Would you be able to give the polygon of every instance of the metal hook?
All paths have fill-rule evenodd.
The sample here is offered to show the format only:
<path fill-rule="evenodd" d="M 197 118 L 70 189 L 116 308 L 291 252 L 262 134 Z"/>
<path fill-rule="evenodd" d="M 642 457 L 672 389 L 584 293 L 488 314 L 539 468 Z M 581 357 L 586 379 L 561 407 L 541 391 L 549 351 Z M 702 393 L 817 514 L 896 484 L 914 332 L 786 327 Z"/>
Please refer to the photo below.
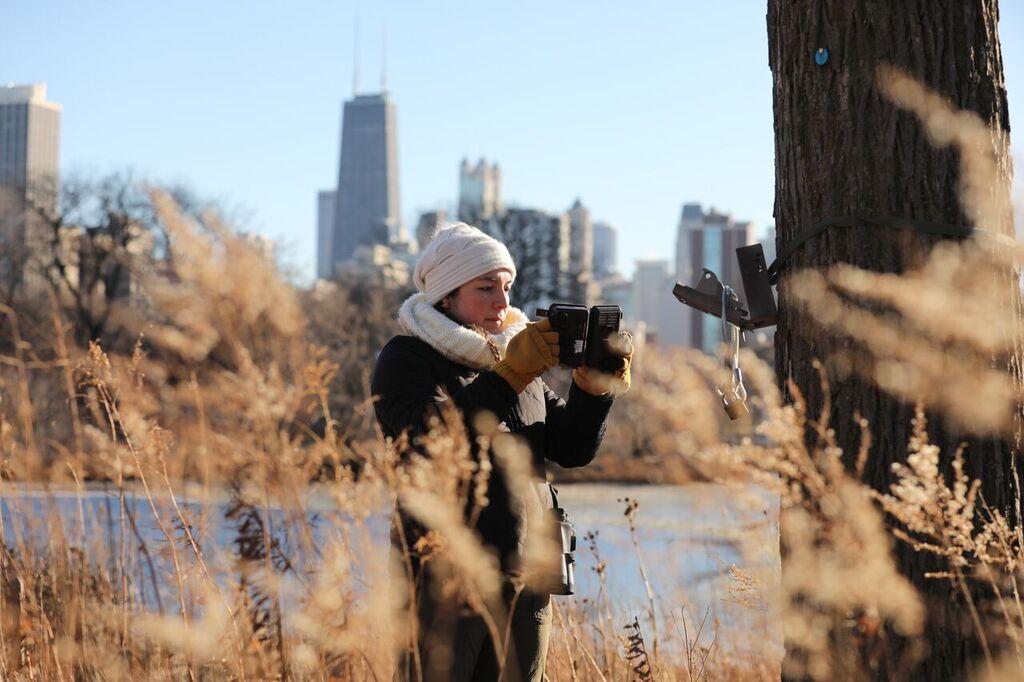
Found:
<path fill-rule="evenodd" d="M 728 357 L 723 358 L 724 364 L 731 369 L 731 394 L 742 402 L 746 399 L 747 393 L 743 383 L 742 372 L 739 363 L 739 351 L 742 331 L 739 327 L 727 321 L 726 313 L 729 300 L 737 300 L 735 291 L 727 285 L 723 284 L 722 293 L 722 314 L 720 320 L 723 346 L 728 349 Z M 729 339 L 729 333 L 730 327 L 732 333 Z M 723 393 L 719 388 L 719 394 Z"/>

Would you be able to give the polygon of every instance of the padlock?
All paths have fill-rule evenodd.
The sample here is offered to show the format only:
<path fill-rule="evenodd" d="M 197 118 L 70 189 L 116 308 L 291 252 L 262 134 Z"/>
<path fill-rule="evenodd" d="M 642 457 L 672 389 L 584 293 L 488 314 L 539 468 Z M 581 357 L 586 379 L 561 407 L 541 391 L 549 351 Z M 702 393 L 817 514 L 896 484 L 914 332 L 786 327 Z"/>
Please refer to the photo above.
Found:
<path fill-rule="evenodd" d="M 743 417 L 748 416 L 750 413 L 745 401 L 731 392 L 721 393 L 724 408 L 731 421 Z"/>

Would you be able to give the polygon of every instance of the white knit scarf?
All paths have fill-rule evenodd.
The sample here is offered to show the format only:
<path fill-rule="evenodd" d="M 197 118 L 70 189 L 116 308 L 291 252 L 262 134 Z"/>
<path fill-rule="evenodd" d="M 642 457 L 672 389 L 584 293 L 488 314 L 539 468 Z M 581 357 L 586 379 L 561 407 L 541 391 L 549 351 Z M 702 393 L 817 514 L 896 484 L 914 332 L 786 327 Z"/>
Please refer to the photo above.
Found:
<path fill-rule="evenodd" d="M 422 340 L 449 359 L 475 369 L 490 369 L 496 362 L 485 339 L 480 333 L 459 324 L 433 307 L 424 293 L 414 293 L 400 307 L 398 316 L 400 325 L 405 332 Z M 517 308 L 510 307 L 505 311 L 504 326 L 501 332 L 489 336 L 503 355 L 510 339 L 526 327 L 529 318 Z"/>

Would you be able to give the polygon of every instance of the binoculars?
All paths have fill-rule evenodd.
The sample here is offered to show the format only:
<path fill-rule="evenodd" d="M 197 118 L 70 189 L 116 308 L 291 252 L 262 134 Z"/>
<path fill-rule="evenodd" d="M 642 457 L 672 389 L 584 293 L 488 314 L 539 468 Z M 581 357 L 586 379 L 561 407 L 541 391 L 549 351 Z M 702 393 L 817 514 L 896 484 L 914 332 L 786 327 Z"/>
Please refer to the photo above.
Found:
<path fill-rule="evenodd" d="M 625 360 L 609 346 L 608 339 L 614 334 L 618 334 L 622 316 L 621 308 L 617 305 L 594 305 L 589 310 L 582 304 L 554 303 L 546 309 L 537 309 L 536 315 L 549 318 L 553 330 L 559 332 L 559 364 L 574 368 L 585 365 L 611 373 L 623 368 Z"/>
<path fill-rule="evenodd" d="M 574 524 L 568 520 L 566 512 L 563 508 L 556 507 L 548 510 L 550 516 L 551 528 L 555 534 L 554 541 L 560 548 L 560 574 L 548 576 L 547 592 L 554 595 L 571 595 L 575 593 L 574 554 L 576 547 L 576 536 Z"/>

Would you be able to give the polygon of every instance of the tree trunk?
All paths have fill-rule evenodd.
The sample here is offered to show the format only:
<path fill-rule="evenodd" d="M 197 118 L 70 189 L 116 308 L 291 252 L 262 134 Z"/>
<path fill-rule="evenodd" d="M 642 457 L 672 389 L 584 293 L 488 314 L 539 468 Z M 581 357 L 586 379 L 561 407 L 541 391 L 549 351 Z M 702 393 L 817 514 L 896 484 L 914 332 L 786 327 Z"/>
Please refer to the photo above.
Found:
<path fill-rule="evenodd" d="M 997 31 L 998 0 L 768 0 L 769 65 L 772 71 L 776 144 L 776 195 L 774 213 L 780 250 L 802 230 L 825 218 L 858 213 L 963 225 L 969 224 L 960 203 L 959 151 L 934 148 L 919 120 L 885 100 L 876 87 L 876 68 L 887 63 L 900 68 L 963 109 L 975 112 L 991 127 L 1000 170 L 1008 182 L 1011 166 L 1006 154 L 1009 126 L 1002 60 Z M 902 403 L 857 376 L 831 377 L 832 427 L 848 459 L 856 455 L 862 434 L 853 417 L 858 413 L 869 419 L 873 446 L 863 479 L 876 490 L 889 490 L 892 462 L 905 458 L 914 406 Z M 928 605 L 927 650 L 911 674 L 913 678 L 942 680 L 961 679 L 981 655 L 962 605 L 947 583 L 922 577 L 939 564 L 901 543 L 896 549 L 901 567 L 922 592 Z M 791 269 L 847 263 L 872 271 L 903 272 L 938 238 L 870 227 L 832 228 L 793 253 Z M 841 341 L 819 329 L 797 309 L 784 276 L 779 284 L 780 316 L 775 339 L 777 375 L 783 386 L 791 379 L 807 399 L 810 416 L 816 417 L 824 402 L 820 378 L 811 360 L 832 358 Z M 929 432 L 948 460 L 960 442 L 968 442 L 966 473 L 983 481 L 983 496 L 992 507 L 1012 510 L 1012 443 L 955 434 L 938 416 L 930 414 Z M 821 66 L 814 59 L 820 47 L 828 50 L 828 59 Z M 877 675 L 893 675 L 891 668 L 874 670 Z M 1007 277 L 1007 291 L 1016 284 Z"/>

